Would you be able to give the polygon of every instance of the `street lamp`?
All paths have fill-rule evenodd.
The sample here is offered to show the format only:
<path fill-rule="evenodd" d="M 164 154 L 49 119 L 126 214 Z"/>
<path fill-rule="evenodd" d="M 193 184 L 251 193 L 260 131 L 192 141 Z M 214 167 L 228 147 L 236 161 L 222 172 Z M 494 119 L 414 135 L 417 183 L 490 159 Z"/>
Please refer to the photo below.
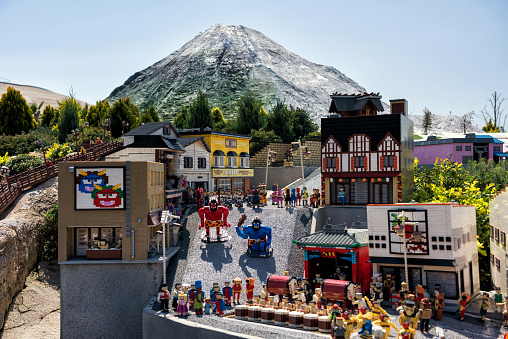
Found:
<path fill-rule="evenodd" d="M 414 226 L 417 231 L 411 232 L 411 238 L 416 242 L 420 242 L 423 233 L 418 231 L 418 222 L 414 222 L 406 221 L 405 212 L 402 210 L 401 214 L 397 215 L 397 225 L 392 228 L 398 236 L 403 238 L 403 250 L 404 258 L 405 278 L 405 282 L 409 284 L 408 273 L 407 257 L 406 238 L 406 226 Z"/>
<path fill-rule="evenodd" d="M 77 146 L 78 146 L 77 143 L 77 137 L 78 137 L 80 133 L 81 132 L 77 129 L 71 131 L 72 134 L 75 138 L 75 143 L 76 151 L 78 151 Z"/>
<path fill-rule="evenodd" d="M 105 123 L 102 124 L 103 132 L 103 142 L 106 142 L 105 136 L 106 130 L 108 127 L 109 126 Z"/>
<path fill-rule="evenodd" d="M 46 159 L 45 150 L 43 141 L 41 139 L 37 139 L 34 143 L 43 149 L 42 150 L 44 161 L 45 166 L 47 162 Z"/>
<path fill-rule="evenodd" d="M 10 189 L 10 183 L 8 178 L 10 170 L 7 166 L 1 166 L 0 169 L 0 173 L 1 173 L 3 178 L 5 179 L 7 183 L 8 189 Z"/>
<path fill-rule="evenodd" d="M 85 128 L 89 127 L 89 123 L 88 122 L 84 122 L 84 124 L 82 126 L 82 147 L 84 143 L 84 132 Z"/>
<path fill-rule="evenodd" d="M 273 151 L 272 151 L 269 149 L 268 149 L 266 166 L 265 181 L 265 191 L 268 187 L 267 181 L 268 173 L 268 167 L 271 162 L 275 162 L 276 160 L 276 156 L 277 152 Z"/>
<path fill-rule="evenodd" d="M 161 221 L 163 226 L 163 283 L 166 283 L 166 223 L 172 223 L 174 218 L 175 219 L 179 220 L 181 218 L 178 216 L 172 215 L 169 210 L 163 210 L 162 213 L 161 217 Z"/>
<path fill-rule="evenodd" d="M 128 127 L 129 125 L 130 124 L 126 121 L 123 121 L 122 124 L 123 128 L 122 129 L 122 134 L 124 134 L 125 127 Z"/>
<path fill-rule="evenodd" d="M 300 155 L 301 167 L 302 175 L 303 187 L 306 187 L 305 182 L 304 176 L 303 161 L 303 155 L 305 155 L 305 159 L 310 159 L 311 152 L 308 150 L 307 146 L 302 146 L 300 139 L 296 142 L 296 141 L 291 143 L 292 147 L 290 150 L 292 156 L 295 156 L 299 150 Z"/>

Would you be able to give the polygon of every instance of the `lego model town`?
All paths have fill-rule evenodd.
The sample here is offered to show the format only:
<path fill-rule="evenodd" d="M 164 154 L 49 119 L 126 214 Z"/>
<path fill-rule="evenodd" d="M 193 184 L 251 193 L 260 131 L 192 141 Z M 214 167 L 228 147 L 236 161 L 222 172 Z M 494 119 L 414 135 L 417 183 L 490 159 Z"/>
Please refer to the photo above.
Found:
<path fill-rule="evenodd" d="M 413 190 L 414 143 L 412 122 L 407 118 L 407 102 L 402 99 L 390 101 L 390 112 L 384 112 L 379 93 L 347 94 L 331 94 L 329 116 L 322 121 L 321 140 L 317 149 L 295 142 L 289 151 L 302 167 L 271 169 L 270 164 L 278 154 L 271 150 L 265 150 L 266 166 L 258 176 L 249 165 L 248 137 L 212 131 L 177 131 L 170 122 L 148 123 L 124 135 L 124 148 L 99 162 L 68 162 L 60 164 L 59 261 L 61 265 L 62 333 L 65 338 L 83 336 L 83 329 L 95 328 L 107 338 L 112 326 L 125 337 L 142 327 L 143 337 L 218 338 L 290 337 L 303 338 L 485 338 L 501 336 L 504 319 L 508 319 L 508 297 L 505 285 L 492 292 L 480 293 L 475 207 L 451 203 L 417 203 L 408 200 Z M 312 152 L 319 155 L 316 170 L 304 177 L 304 160 Z M 302 178 L 283 186 L 278 184 L 293 170 L 302 171 Z M 174 166 L 180 163 L 194 170 L 179 176 Z M 506 245 L 506 234 L 496 228 L 497 242 Z M 500 207 L 507 194 L 501 193 L 498 197 Z M 174 185 L 168 188 L 165 179 L 171 179 Z"/>

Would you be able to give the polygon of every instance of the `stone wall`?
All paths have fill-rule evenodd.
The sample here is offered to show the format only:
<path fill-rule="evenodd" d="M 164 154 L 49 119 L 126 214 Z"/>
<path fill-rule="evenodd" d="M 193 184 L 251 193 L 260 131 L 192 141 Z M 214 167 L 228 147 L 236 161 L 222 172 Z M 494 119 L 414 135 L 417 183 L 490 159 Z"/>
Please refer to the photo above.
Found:
<path fill-rule="evenodd" d="M 23 289 L 26 278 L 37 262 L 38 241 L 36 231 L 37 224 L 43 221 L 45 213 L 57 202 L 57 178 L 52 178 L 21 195 L 14 203 L 11 208 L 5 211 L 0 222 L 0 329 L 4 324 L 4 317 L 11 303 L 14 296 Z"/>
<path fill-rule="evenodd" d="M 300 157 L 299 153 L 293 157 L 290 152 L 291 144 L 289 143 L 271 143 L 250 158 L 250 167 L 266 167 L 266 164 L 268 149 L 277 152 L 276 162 L 271 164 L 271 167 L 287 166 L 292 161 L 292 166 L 301 166 Z M 303 159 L 304 166 L 315 167 L 321 167 L 321 143 L 318 141 L 307 141 L 302 143 L 302 145 L 307 146 L 309 151 L 311 152 L 310 159 Z"/>

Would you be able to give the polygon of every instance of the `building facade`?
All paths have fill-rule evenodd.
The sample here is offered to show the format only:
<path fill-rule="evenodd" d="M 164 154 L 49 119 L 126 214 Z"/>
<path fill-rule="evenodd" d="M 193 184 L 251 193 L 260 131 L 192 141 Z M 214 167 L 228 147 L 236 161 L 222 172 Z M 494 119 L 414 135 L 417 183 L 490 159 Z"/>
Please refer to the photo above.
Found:
<path fill-rule="evenodd" d="M 184 147 L 184 152 L 180 157 L 177 169 L 177 175 L 186 177 L 187 185 L 194 190 L 201 188 L 208 192 L 213 185 L 211 173 L 211 151 L 203 137 L 187 137 L 185 138 L 180 138 L 179 143 Z"/>
<path fill-rule="evenodd" d="M 433 293 L 435 284 L 441 284 L 441 289 L 445 294 L 445 299 L 455 304 L 459 298 L 461 292 L 465 292 L 473 295 L 480 290 L 479 276 L 475 206 L 465 206 L 454 203 L 446 203 L 418 204 L 413 203 L 409 204 L 367 205 L 367 219 L 369 234 L 369 253 L 374 273 L 391 274 L 394 278 L 397 291 L 405 277 L 404 250 L 407 254 L 408 280 L 409 288 L 412 292 L 417 285 L 426 286 L 429 293 Z M 404 249 L 403 238 L 396 234 L 394 227 L 400 223 L 402 213 L 407 221 L 419 223 L 415 225 L 406 225 L 405 232 L 407 241 Z M 420 232 L 417 238 L 415 232 Z"/>
<path fill-rule="evenodd" d="M 249 145 L 250 137 L 240 135 L 217 132 L 208 130 L 202 132 L 196 131 L 178 131 L 182 137 L 203 137 L 210 149 L 211 155 L 211 173 L 213 185 L 209 191 L 216 191 L 219 189 L 226 191 L 230 191 L 240 189 L 245 192 L 249 188 L 250 180 L 254 175 L 254 171 L 250 166 L 249 157 Z"/>
<path fill-rule="evenodd" d="M 426 141 L 416 141 L 414 144 L 414 156 L 419 160 L 419 165 L 428 166 L 433 166 L 437 158 L 445 159 L 448 158 L 452 161 L 465 164 L 469 161 L 479 161 L 483 159 L 487 160 L 491 159 L 497 162 L 502 161 L 508 157 L 508 154 L 503 151 L 504 142 L 488 135 L 478 135 L 472 133 L 466 134 L 464 138 L 456 138 L 438 139 L 434 136 L 429 136 Z"/>
<path fill-rule="evenodd" d="M 337 205 L 342 204 L 339 194 L 343 196 L 345 205 L 365 205 L 370 204 L 393 203 L 407 201 L 412 193 L 414 176 L 413 169 L 413 122 L 407 118 L 407 102 L 403 99 L 391 101 L 393 111 L 389 114 L 377 114 L 384 110 L 381 101 L 381 95 L 372 94 L 349 95 L 337 94 L 331 95 L 332 101 L 329 111 L 331 115 L 321 120 L 322 188 L 322 197 L 324 205 Z"/>
<path fill-rule="evenodd" d="M 507 242 L 506 235 L 508 231 L 508 216 L 507 212 L 508 202 L 508 194 L 505 189 L 490 200 L 490 258 L 492 282 L 495 286 L 500 287 L 503 294 L 508 294 L 508 253 L 506 250 L 506 246 Z"/>

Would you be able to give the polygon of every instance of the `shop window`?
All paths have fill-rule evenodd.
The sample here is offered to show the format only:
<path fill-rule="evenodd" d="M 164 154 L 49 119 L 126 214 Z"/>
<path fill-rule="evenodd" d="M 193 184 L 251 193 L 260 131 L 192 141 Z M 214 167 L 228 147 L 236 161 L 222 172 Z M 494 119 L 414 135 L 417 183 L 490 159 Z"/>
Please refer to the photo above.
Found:
<path fill-rule="evenodd" d="M 498 244 L 499 242 L 499 229 L 497 228 L 495 228 L 495 234 L 494 232 L 495 236 L 495 240 Z"/>
<path fill-rule="evenodd" d="M 364 157 L 354 157 L 354 167 L 357 168 L 364 168 Z"/>
<path fill-rule="evenodd" d="M 394 165 L 394 157 L 392 156 L 385 156 L 383 157 L 384 167 L 393 167 Z"/>
<path fill-rule="evenodd" d="M 456 151 L 462 151 L 462 146 L 456 146 Z"/>
<path fill-rule="evenodd" d="M 500 241 L 502 246 L 506 246 L 506 233 L 501 231 L 500 234 Z"/>
<path fill-rule="evenodd" d="M 237 140 L 235 139 L 226 139 L 225 142 L 225 146 L 229 148 L 236 148 L 237 146 Z"/>
<path fill-rule="evenodd" d="M 493 151 L 496 152 L 500 152 L 501 150 L 501 146 L 493 146 Z"/>
<path fill-rule="evenodd" d="M 446 299 L 450 299 L 454 300 L 458 299 L 458 287 L 457 285 L 459 280 L 458 278 L 458 274 L 454 272 L 434 271 L 426 271 L 427 281 L 427 286 L 433 289 L 436 283 L 441 285 L 441 290 L 445 295 Z"/>
<path fill-rule="evenodd" d="M 465 146 L 465 151 L 471 151 L 471 146 Z"/>
<path fill-rule="evenodd" d="M 184 157 L 184 168 L 193 168 L 193 158 L 191 157 Z"/>
<path fill-rule="evenodd" d="M 231 191 L 231 179 L 218 179 L 218 188 L 223 190 L 226 191 Z"/>
<path fill-rule="evenodd" d="M 233 186 L 235 190 L 239 189 L 243 191 L 245 188 L 244 183 L 244 179 L 240 178 L 235 178 L 233 182 Z"/>
<path fill-rule="evenodd" d="M 198 168 L 206 168 L 206 158 L 198 158 Z"/>

